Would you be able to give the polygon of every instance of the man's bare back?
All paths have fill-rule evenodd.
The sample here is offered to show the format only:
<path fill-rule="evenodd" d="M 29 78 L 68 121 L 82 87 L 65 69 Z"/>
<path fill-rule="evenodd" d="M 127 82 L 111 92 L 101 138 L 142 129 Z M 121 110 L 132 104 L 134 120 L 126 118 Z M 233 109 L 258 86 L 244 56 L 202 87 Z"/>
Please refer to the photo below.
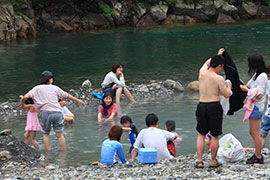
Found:
<path fill-rule="evenodd" d="M 200 102 L 219 102 L 220 100 L 220 92 L 224 97 L 228 98 L 230 96 L 231 90 L 231 83 L 229 83 L 225 84 L 225 82 L 224 78 L 220 75 L 219 74 L 223 67 L 223 65 L 220 65 L 215 68 L 211 67 L 210 68 L 210 64 L 211 58 L 204 63 L 200 70 L 199 77 L 199 82 L 200 98 Z M 220 54 L 220 55 L 224 52 L 223 48 L 219 50 L 218 55 Z"/>

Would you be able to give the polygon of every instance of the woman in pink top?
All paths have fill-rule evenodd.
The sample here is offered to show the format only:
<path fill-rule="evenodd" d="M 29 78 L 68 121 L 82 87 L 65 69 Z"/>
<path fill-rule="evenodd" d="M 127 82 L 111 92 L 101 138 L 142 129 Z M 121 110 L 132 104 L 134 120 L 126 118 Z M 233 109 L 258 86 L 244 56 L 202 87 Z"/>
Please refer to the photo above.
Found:
<path fill-rule="evenodd" d="M 103 122 L 111 120 L 118 116 L 117 107 L 118 106 L 114 103 L 113 102 L 113 97 L 111 93 L 110 92 L 106 92 L 102 100 L 102 104 L 99 106 L 98 113 L 98 122 Z"/>
<path fill-rule="evenodd" d="M 24 135 L 25 139 L 25 142 L 28 146 L 30 143 L 29 138 L 29 136 L 32 142 L 32 143 L 37 150 L 39 150 L 39 145 L 36 140 L 36 132 L 41 130 L 41 128 L 38 117 L 38 112 L 34 104 L 34 102 L 31 97 L 25 101 L 25 104 L 23 104 L 22 103 L 21 108 L 27 109 L 27 120 L 25 130 L 26 131 Z M 20 96 L 20 97 L 22 101 L 23 96 Z"/>

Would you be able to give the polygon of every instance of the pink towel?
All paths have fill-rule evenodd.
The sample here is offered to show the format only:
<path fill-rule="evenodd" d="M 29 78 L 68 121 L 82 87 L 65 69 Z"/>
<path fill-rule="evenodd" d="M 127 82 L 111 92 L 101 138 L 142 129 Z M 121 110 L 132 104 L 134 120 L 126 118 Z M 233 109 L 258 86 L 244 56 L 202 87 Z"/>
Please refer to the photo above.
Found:
<path fill-rule="evenodd" d="M 248 99 L 247 100 L 247 101 L 244 106 L 244 107 L 246 110 L 245 115 L 243 121 L 244 122 L 249 118 L 253 111 L 255 104 L 256 100 L 256 96 L 259 92 L 259 89 L 257 88 L 252 88 L 254 89 L 250 89 L 247 94 Z"/>

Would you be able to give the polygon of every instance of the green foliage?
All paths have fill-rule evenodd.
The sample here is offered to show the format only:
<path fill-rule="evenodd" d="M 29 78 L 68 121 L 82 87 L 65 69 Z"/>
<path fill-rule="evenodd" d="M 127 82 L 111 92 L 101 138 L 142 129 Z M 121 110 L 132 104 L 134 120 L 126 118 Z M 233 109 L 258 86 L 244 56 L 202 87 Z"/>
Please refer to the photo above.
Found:
<path fill-rule="evenodd" d="M 21 5 L 20 2 L 19 2 L 15 0 L 10 0 L 11 3 L 14 9 L 16 9 L 20 8 Z"/>
<path fill-rule="evenodd" d="M 115 16 L 115 13 L 111 7 L 110 7 L 102 1 L 99 1 L 98 4 L 99 7 L 104 13 L 107 17 L 111 17 Z"/>

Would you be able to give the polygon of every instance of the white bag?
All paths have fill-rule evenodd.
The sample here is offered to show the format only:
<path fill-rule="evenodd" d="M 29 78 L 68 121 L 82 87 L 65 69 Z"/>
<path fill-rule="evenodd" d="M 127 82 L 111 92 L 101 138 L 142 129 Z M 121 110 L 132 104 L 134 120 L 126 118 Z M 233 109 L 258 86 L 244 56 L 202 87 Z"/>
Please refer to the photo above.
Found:
<path fill-rule="evenodd" d="M 219 140 L 219 147 L 217 155 L 218 156 L 218 160 L 222 163 L 233 162 L 237 162 L 244 158 L 245 154 L 245 152 L 240 142 L 230 133 L 225 135 Z"/>

